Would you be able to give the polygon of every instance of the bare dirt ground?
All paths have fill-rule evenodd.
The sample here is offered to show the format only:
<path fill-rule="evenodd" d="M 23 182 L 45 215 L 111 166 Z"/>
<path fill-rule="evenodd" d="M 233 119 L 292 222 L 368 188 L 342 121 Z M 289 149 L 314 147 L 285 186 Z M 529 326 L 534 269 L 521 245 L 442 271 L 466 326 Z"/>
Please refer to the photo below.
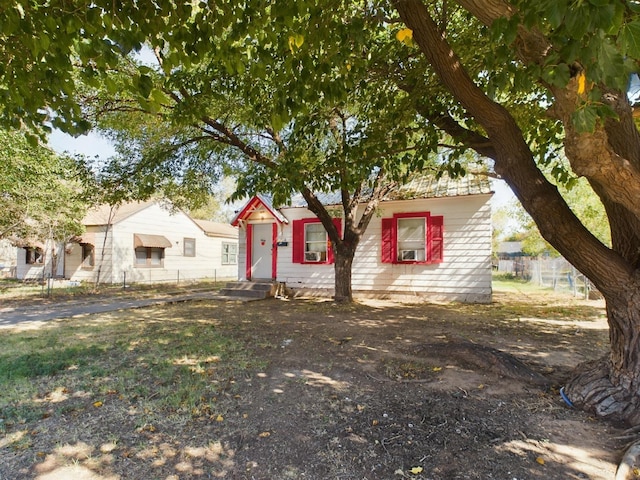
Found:
<path fill-rule="evenodd" d="M 602 304 L 552 296 L 530 297 L 520 293 L 497 293 L 493 305 L 442 305 L 363 301 L 355 305 L 338 305 L 326 300 L 270 300 L 250 303 L 203 301 L 151 308 L 151 314 L 168 319 L 179 312 L 204 325 L 213 326 L 242 344 L 260 367 L 247 370 L 241 378 L 230 378 L 217 399 L 216 414 L 195 416 L 189 420 L 166 413 L 143 425 L 134 420 L 137 406 L 115 395 L 102 408 L 78 407 L 7 430 L 0 442 L 0 479 L 94 479 L 370 479 L 612 479 L 624 445 L 617 439 L 623 429 L 567 407 L 557 392 L 576 363 L 601 356 L 607 349 L 608 332 Z M 508 370 L 497 352 L 474 346 L 489 347 L 511 355 L 532 371 L 518 370 L 518 364 L 507 362 Z M 31 436 L 27 446 L 15 449 L 17 432 Z"/>

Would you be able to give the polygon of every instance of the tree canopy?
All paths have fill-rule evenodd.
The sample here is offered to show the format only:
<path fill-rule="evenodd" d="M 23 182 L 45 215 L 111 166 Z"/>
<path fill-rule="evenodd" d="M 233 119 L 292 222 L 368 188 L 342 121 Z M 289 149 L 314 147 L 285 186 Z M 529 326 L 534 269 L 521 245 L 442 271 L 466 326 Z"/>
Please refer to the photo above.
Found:
<path fill-rule="evenodd" d="M 72 236 L 83 232 L 81 221 L 86 209 L 84 170 L 75 160 L 69 157 L 57 155 L 46 147 L 29 145 L 23 135 L 0 130 L 0 219 L 0 238 L 19 238 L 25 240 L 36 240 L 53 239 L 63 241 Z"/>

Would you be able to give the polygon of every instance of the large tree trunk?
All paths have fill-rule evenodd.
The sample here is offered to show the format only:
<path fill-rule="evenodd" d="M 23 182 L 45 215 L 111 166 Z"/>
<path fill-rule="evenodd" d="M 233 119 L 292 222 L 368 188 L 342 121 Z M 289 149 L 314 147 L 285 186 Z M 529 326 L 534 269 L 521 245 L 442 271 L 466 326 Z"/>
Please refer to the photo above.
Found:
<path fill-rule="evenodd" d="M 334 265 L 335 281 L 335 294 L 334 298 L 336 302 L 350 302 L 353 300 L 352 289 L 352 265 L 355 253 L 355 249 L 347 248 L 344 247 L 335 249 Z"/>
<path fill-rule="evenodd" d="M 577 407 L 595 413 L 599 416 L 624 421 L 633 425 L 640 425 L 640 286 L 634 282 L 614 296 L 605 296 L 609 321 L 611 353 L 601 359 L 587 362 L 577 367 L 571 379 L 565 388 L 565 392 L 569 400 Z"/>
<path fill-rule="evenodd" d="M 609 94 L 614 108 L 619 115 L 617 122 L 608 119 L 606 129 L 601 125 L 591 134 L 577 133 L 571 123 L 571 114 L 577 106 L 575 78 L 564 90 L 553 91 L 556 101 L 553 112 L 566 128 L 567 154 L 572 156 L 571 165 L 590 180 L 603 200 L 611 219 L 613 248 L 608 248 L 595 238 L 573 214 L 555 187 L 540 172 L 513 116 L 502 106 L 491 99 L 474 83 L 421 0 L 394 0 L 394 4 L 403 21 L 412 30 L 414 39 L 440 79 L 453 96 L 484 129 L 489 146 L 484 148 L 495 162 L 495 170 L 509 185 L 538 226 L 543 237 L 593 282 L 606 298 L 612 352 L 605 358 L 580 366 L 564 391 L 575 405 L 603 416 L 640 424 L 640 307 L 640 257 L 638 249 L 640 204 L 637 200 L 640 184 L 636 144 L 640 145 L 637 134 L 624 136 L 625 140 L 616 141 L 616 136 L 627 130 L 635 131 L 628 106 L 621 97 Z M 509 14 L 501 0 L 467 0 L 461 2 L 472 12 L 474 8 L 491 18 L 478 17 L 488 23 L 497 16 Z M 478 133 L 460 132 L 460 125 L 450 126 L 452 118 L 440 115 L 435 124 L 474 149 Z M 523 32 L 522 38 L 540 40 L 539 32 Z M 478 10 L 478 6 L 497 7 Z M 539 53 L 547 49 L 535 49 Z"/>

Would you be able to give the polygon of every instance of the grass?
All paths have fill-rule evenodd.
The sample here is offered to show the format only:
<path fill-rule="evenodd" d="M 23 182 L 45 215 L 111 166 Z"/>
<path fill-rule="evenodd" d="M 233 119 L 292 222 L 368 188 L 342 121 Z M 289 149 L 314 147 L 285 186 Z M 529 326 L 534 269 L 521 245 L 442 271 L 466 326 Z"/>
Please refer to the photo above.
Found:
<path fill-rule="evenodd" d="M 216 398 L 233 383 L 235 378 L 254 365 L 248 352 L 216 327 L 218 320 L 207 317 L 207 311 L 190 309 L 188 318 L 177 306 L 142 311 L 134 310 L 105 315 L 94 321 L 75 319 L 50 324 L 38 330 L 18 331 L 0 331 L 0 340 L 3 346 L 0 359 L 0 432 L 13 425 L 59 413 L 55 406 L 64 404 L 69 411 L 103 404 L 108 400 L 117 399 L 139 405 L 145 410 L 161 416 L 176 415 L 189 417 L 213 411 Z"/>

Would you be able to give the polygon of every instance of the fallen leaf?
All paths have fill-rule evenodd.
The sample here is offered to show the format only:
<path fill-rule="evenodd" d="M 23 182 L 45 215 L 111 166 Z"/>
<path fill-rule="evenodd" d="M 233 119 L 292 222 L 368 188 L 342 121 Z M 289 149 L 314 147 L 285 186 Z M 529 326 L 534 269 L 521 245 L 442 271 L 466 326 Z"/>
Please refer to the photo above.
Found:
<path fill-rule="evenodd" d="M 372 420 L 372 425 L 375 426 L 379 424 L 379 421 L 377 419 L 373 419 L 375 420 Z"/>
<path fill-rule="evenodd" d="M 259 437 L 264 438 L 268 437 L 272 434 L 270 432 L 266 431 L 265 431 L 261 433 L 260 432 Z"/>
<path fill-rule="evenodd" d="M 442 370 L 442 367 L 433 367 L 432 370 L 433 372 L 437 372 Z"/>
<path fill-rule="evenodd" d="M 423 472 L 423 468 L 421 466 L 418 466 L 411 468 L 410 472 L 415 475 L 419 474 Z"/>
<path fill-rule="evenodd" d="M 101 401 L 97 401 L 93 403 L 93 406 L 97 408 L 101 407 L 103 406 L 103 402 Z"/>
<path fill-rule="evenodd" d="M 541 457 L 537 457 L 536 460 L 537 463 L 541 465 L 544 465 L 545 464 L 545 460 Z"/>
<path fill-rule="evenodd" d="M 223 416 L 219 414 L 219 416 L 218 414 L 215 420 L 217 421 L 215 422 L 222 422 L 224 421 L 224 417 Z"/>

